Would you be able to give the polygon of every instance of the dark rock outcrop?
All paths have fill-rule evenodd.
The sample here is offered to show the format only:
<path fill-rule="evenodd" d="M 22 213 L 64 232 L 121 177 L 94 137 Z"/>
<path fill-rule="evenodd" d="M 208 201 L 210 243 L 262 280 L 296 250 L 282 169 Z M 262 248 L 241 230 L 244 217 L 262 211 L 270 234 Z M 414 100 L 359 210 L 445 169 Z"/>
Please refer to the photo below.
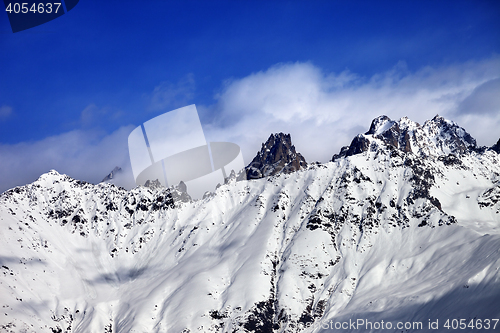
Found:
<path fill-rule="evenodd" d="M 495 152 L 500 154 L 500 139 L 499 139 L 496 144 L 495 144 L 491 147 L 489 148 L 494 151 L 495 151 Z"/>
<path fill-rule="evenodd" d="M 351 146 L 346 146 L 342 147 L 340 153 L 333 156 L 332 161 L 334 161 L 339 158 L 344 157 L 350 156 L 362 153 L 363 152 L 368 150 L 370 144 L 369 140 L 364 137 L 364 136 L 360 134 L 355 137 L 352 141 L 350 145 Z"/>
<path fill-rule="evenodd" d="M 291 142 L 291 138 L 290 134 L 277 133 L 279 134 L 272 134 L 265 143 L 249 165 L 245 168 L 247 179 L 257 179 L 275 175 L 281 173 L 291 173 L 304 168 L 307 167 L 307 163 L 304 157 L 299 153 L 295 149 Z"/>
<path fill-rule="evenodd" d="M 116 166 L 106 177 L 105 176 L 101 182 L 105 182 L 112 179 L 116 177 L 116 175 L 122 173 L 123 171 L 120 167 Z"/>
<path fill-rule="evenodd" d="M 163 187 L 163 186 L 158 179 L 154 179 L 156 180 L 147 180 L 144 185 L 146 187 L 153 189 L 155 189 Z"/>

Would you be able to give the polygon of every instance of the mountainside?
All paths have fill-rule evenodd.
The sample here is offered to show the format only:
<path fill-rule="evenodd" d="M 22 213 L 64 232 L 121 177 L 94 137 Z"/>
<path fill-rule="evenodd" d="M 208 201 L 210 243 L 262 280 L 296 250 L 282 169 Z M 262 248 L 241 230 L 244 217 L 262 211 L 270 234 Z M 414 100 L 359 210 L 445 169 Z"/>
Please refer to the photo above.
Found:
<path fill-rule="evenodd" d="M 0 195 L 0 264 L 2 272 L 0 283 L 0 332 L 333 332 L 337 323 L 364 321 L 391 323 L 394 331 L 428 331 L 429 321 L 439 321 L 439 331 L 455 331 L 444 328 L 447 319 L 458 319 L 491 321 L 491 331 L 499 331 L 500 323 L 493 329 L 493 319 L 500 317 L 500 155 L 493 149 L 478 148 L 473 138 L 463 128 L 438 116 L 421 126 L 405 117 L 395 122 L 383 116 L 374 120 L 367 133 L 359 135 L 328 164 L 306 166 L 302 156 L 294 151 L 289 135 L 272 135 L 253 161 L 261 164 L 253 170 L 259 179 L 238 182 L 234 176 L 202 200 L 192 201 L 181 188 L 141 187 L 128 191 L 107 183 L 89 184 L 52 171 L 43 175 L 34 183 L 12 189 Z M 348 325 L 342 332 L 379 332 L 376 327 Z M 295 172 L 280 172 L 293 164 Z M 404 327 L 395 330 L 400 321 Z"/>

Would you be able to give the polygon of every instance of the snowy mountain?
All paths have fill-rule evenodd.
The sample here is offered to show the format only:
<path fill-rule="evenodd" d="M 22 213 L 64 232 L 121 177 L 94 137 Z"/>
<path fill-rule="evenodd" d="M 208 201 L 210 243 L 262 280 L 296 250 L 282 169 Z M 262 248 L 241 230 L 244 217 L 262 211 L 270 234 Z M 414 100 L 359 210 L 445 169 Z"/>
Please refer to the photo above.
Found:
<path fill-rule="evenodd" d="M 382 321 L 396 332 L 478 331 L 480 319 L 484 331 L 499 331 L 500 327 L 494 320 L 500 317 L 500 156 L 495 149 L 478 148 L 473 138 L 453 122 L 437 117 L 420 125 L 406 118 L 395 121 L 383 116 L 374 120 L 367 133 L 359 135 L 329 163 L 306 165 L 302 156 L 292 148 L 290 136 L 272 135 L 252 163 L 258 179 L 239 181 L 234 176 L 202 200 L 192 201 L 180 187 L 140 186 L 128 192 L 109 183 L 89 184 L 52 171 L 43 175 L 34 183 L 9 190 L 0 195 L 0 270 L 1 332 L 334 332 L 378 332 Z M 456 328 L 461 319 L 465 319 L 467 330 Z M 294 165 L 295 172 L 284 172 L 287 165 Z"/>
<path fill-rule="evenodd" d="M 335 155 L 332 160 L 342 157 L 351 156 L 369 150 L 371 144 L 376 145 L 381 144 L 386 148 L 391 150 L 396 149 L 406 153 L 411 152 L 420 157 L 452 155 L 462 154 L 477 149 L 476 142 L 474 138 L 462 128 L 452 121 L 443 118 L 437 115 L 431 120 L 425 122 L 423 126 L 404 117 L 398 121 L 393 121 L 386 116 L 381 116 L 373 120 L 371 125 L 369 131 L 364 134 L 360 134 L 353 139 L 350 146 L 346 146 L 342 148 L 340 153 Z"/>

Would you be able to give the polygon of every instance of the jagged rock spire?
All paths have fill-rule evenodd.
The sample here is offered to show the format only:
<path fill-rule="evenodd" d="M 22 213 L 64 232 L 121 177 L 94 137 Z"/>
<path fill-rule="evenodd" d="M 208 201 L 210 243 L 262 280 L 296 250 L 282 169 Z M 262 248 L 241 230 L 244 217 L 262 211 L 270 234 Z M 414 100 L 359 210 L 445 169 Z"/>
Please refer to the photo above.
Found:
<path fill-rule="evenodd" d="M 290 173 L 307 167 L 307 163 L 304 157 L 299 153 L 295 149 L 291 142 L 291 138 L 290 134 L 278 133 L 276 134 L 271 134 L 266 143 L 262 144 L 262 148 L 257 154 L 252 161 L 246 168 L 247 179 L 256 179 L 275 175 L 279 173 Z"/>

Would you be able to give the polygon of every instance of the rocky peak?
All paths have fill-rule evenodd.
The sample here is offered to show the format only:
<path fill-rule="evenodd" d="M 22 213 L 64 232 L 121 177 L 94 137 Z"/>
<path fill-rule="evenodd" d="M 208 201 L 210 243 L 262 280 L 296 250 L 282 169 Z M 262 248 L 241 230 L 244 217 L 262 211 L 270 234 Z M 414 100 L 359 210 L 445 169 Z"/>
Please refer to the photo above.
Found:
<path fill-rule="evenodd" d="M 499 139 L 496 144 L 495 144 L 491 147 L 489 148 L 492 150 L 498 153 L 499 155 L 500 153 L 500 139 Z"/>
<path fill-rule="evenodd" d="M 434 118 L 425 122 L 422 129 L 427 136 L 427 141 L 433 141 L 435 148 L 442 151 L 445 154 L 453 153 L 454 154 L 462 154 L 472 150 L 476 149 L 476 140 L 461 127 L 454 122 L 446 119 L 438 115 L 437 114 Z"/>
<path fill-rule="evenodd" d="M 187 191 L 187 185 L 181 180 L 178 185 L 168 187 L 168 188 L 164 187 L 158 179 L 153 180 L 147 180 L 143 186 L 144 188 L 148 188 L 154 192 L 161 193 L 167 192 L 174 201 L 175 202 L 189 202 L 193 200 Z"/>
<path fill-rule="evenodd" d="M 391 119 L 390 118 L 384 115 L 382 115 L 372 120 L 372 122 L 369 131 L 364 134 L 370 135 L 368 134 L 375 135 L 380 134 L 389 128 L 397 122 L 391 121 Z"/>
<path fill-rule="evenodd" d="M 281 173 L 290 173 L 307 167 L 307 163 L 302 155 L 296 152 L 295 148 L 292 144 L 290 134 L 278 133 L 270 136 L 266 142 L 262 144 L 262 148 L 257 154 L 252 161 L 246 168 L 247 179 L 256 179 L 274 175 Z"/>
<path fill-rule="evenodd" d="M 370 135 L 382 141 L 387 145 L 396 149 L 402 150 L 404 152 L 411 152 L 412 150 L 410 142 L 410 133 L 413 128 L 419 124 L 414 123 L 407 118 L 403 118 L 399 121 L 392 121 L 388 116 L 382 116 L 373 120 L 369 131 L 364 134 Z"/>
<path fill-rule="evenodd" d="M 423 126 L 404 117 L 397 121 L 393 121 L 388 117 L 384 115 L 378 117 L 373 120 L 369 129 L 365 134 L 361 134 L 355 137 L 349 146 L 342 147 L 340 153 L 333 156 L 332 160 L 361 153 L 368 150 L 373 142 L 375 147 L 384 147 L 391 150 L 396 149 L 405 153 L 413 153 L 423 157 L 428 156 L 439 156 L 453 154 L 459 155 L 476 150 L 476 140 L 462 128 L 455 123 L 437 115 L 432 119 L 425 122 Z"/>
<path fill-rule="evenodd" d="M 153 189 L 162 188 L 163 186 L 158 179 L 154 179 L 156 180 L 147 180 L 144 185 L 144 187 L 147 187 Z"/>
<path fill-rule="evenodd" d="M 104 177 L 102 181 L 100 182 L 105 182 L 112 179 L 116 177 L 116 175 L 122 172 L 123 172 L 121 168 L 117 166 L 105 177 Z"/>

